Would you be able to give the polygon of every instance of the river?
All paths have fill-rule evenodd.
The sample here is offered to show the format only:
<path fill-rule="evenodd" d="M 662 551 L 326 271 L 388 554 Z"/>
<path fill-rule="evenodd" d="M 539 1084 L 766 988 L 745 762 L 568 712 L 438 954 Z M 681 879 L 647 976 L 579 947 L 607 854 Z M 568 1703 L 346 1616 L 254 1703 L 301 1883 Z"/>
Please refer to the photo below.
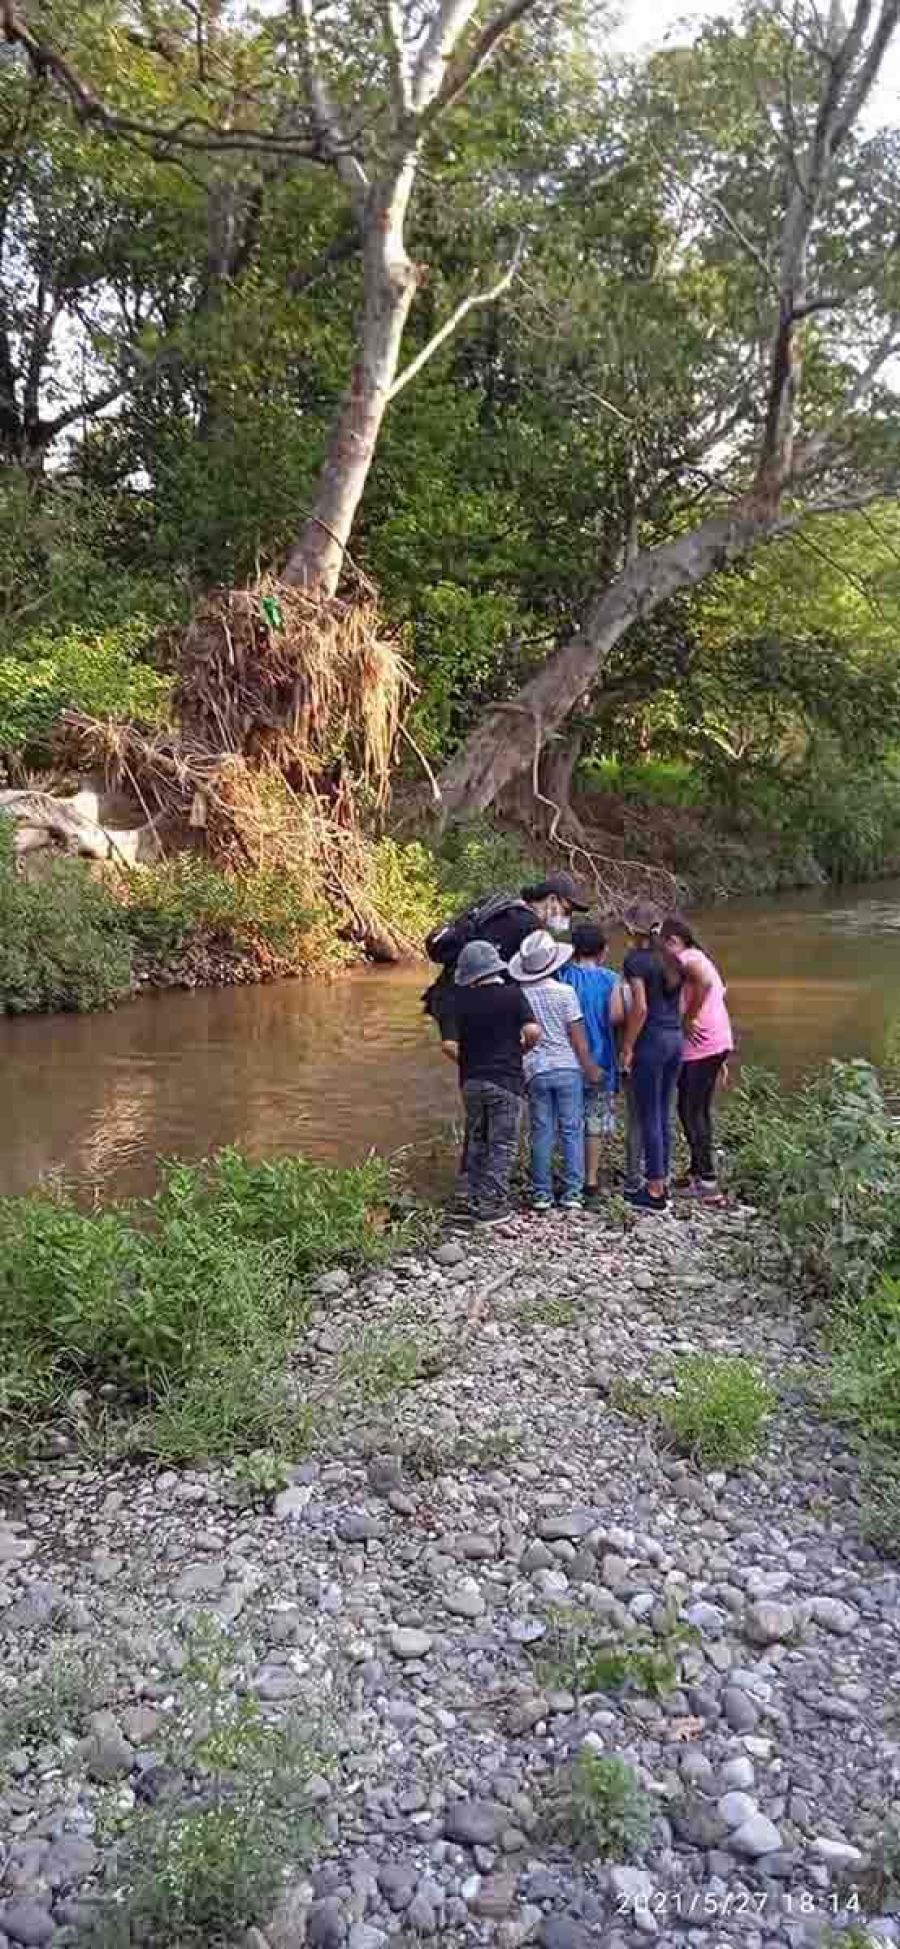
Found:
<path fill-rule="evenodd" d="M 388 1152 L 415 1146 L 418 1176 L 425 1177 L 458 1113 L 453 1073 L 438 1053 L 434 1028 L 423 1019 L 418 998 L 427 978 L 423 970 L 369 970 L 327 984 L 288 982 L 259 987 L 147 995 L 109 1015 L 35 1017 L 0 1021 L 0 1061 L 6 1107 L 0 1126 L 0 1193 L 25 1191 L 50 1173 L 64 1174 L 80 1194 L 127 1195 L 151 1188 L 158 1156 L 197 1157 L 230 1143 L 256 1154 L 302 1149 L 325 1161 L 356 1162 L 372 1148 Z M 900 881 L 859 888 L 730 902 L 697 917 L 698 931 L 725 971 L 743 1059 L 776 1068 L 788 1083 L 832 1056 L 864 1055 L 881 1064 L 900 1040 Z"/>

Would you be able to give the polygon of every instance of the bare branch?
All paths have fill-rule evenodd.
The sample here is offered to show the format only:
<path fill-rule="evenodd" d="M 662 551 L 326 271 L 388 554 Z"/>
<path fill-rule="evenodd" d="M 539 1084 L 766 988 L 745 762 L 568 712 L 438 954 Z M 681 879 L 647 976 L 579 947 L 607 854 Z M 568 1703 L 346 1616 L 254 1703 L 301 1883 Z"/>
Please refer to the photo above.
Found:
<path fill-rule="evenodd" d="M 357 158 L 351 154 L 347 146 L 338 111 L 331 98 L 321 64 L 313 0 L 293 0 L 292 11 L 300 29 L 302 52 L 314 124 L 325 154 L 347 190 L 357 214 L 362 213 L 369 185 L 365 171 Z"/>
<path fill-rule="evenodd" d="M 412 91 L 403 32 L 403 21 L 400 0 L 378 0 L 378 12 L 385 38 L 392 92 L 396 114 L 401 121 L 407 116 L 413 105 Z"/>
<path fill-rule="evenodd" d="M 439 349 L 454 333 L 463 319 L 472 309 L 496 302 L 510 286 L 516 274 L 523 247 L 520 242 L 513 259 L 501 278 L 488 290 L 472 293 L 459 304 L 440 328 L 393 382 L 387 393 L 388 402 L 392 402 L 430 360 Z"/>
<path fill-rule="evenodd" d="M 447 63 L 454 49 L 477 9 L 478 0 L 440 0 L 415 62 L 412 83 L 413 107 L 417 114 L 433 105 L 443 85 Z"/>
<path fill-rule="evenodd" d="M 505 4 L 483 28 L 471 50 L 446 70 L 425 117 L 428 122 L 437 118 L 462 96 L 487 63 L 494 49 L 510 30 L 534 8 L 537 0 L 507 0 Z"/>
<path fill-rule="evenodd" d="M 900 352 L 900 317 L 894 316 L 868 361 L 844 396 L 837 411 L 823 428 L 803 443 L 796 454 L 793 472 L 796 477 L 802 476 L 835 451 L 850 416 L 869 394 L 889 360 Z"/>

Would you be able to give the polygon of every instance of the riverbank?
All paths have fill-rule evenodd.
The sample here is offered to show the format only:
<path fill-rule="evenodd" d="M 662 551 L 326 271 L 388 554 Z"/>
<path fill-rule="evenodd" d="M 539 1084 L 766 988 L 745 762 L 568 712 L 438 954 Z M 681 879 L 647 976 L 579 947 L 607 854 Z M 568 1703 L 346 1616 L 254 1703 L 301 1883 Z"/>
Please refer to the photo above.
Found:
<path fill-rule="evenodd" d="M 72 1231 L 56 1259 L 31 1222 L 28 1267 L 3 1257 L 4 1291 L 58 1277 L 65 1318 L 42 1451 L 5 1480 L 0 1508 L 0 1824 L 5 1834 L 0 1939 L 66 1947 L 100 1918 L 104 1944 L 243 1943 L 246 1949 L 405 1949 L 432 1938 L 455 1949 L 706 1943 L 802 1948 L 845 1928 L 900 1940 L 895 1677 L 900 1657 L 900 1572 L 872 1539 L 872 1481 L 845 1422 L 829 1412 L 836 1379 L 824 1311 L 875 1292 L 893 1252 L 893 1141 L 866 1071 L 848 1066 L 790 1112 L 745 1108 L 730 1208 L 637 1219 L 615 1199 L 581 1221 L 516 1219 L 487 1237 L 442 1235 L 387 1201 L 389 1179 L 230 1163 L 225 1188 L 175 1176 L 155 1227 L 171 1219 L 165 1292 L 179 1284 L 216 1339 L 195 1275 L 208 1256 L 200 1220 L 232 1255 L 226 1329 L 248 1343 L 234 1295 L 254 1264 L 284 1280 L 294 1322 L 282 1357 L 280 1411 L 264 1400 L 260 1424 L 207 1422 L 220 1459 L 168 1466 L 193 1420 L 165 1387 L 154 1438 L 124 1439 L 121 1388 L 72 1344 L 77 1292 L 102 1294 L 109 1255 L 122 1270 L 121 1234 L 96 1218 L 93 1263 Z M 889 1381 L 885 1333 L 878 1368 L 852 1404 L 857 1428 Z M 739 1197 L 746 1181 L 766 1204 L 784 1179 L 779 1227 Z M 294 1256 L 270 1255 L 289 1201 Z M 169 1346 L 182 1311 L 146 1322 Z M 121 1304 L 103 1327 L 122 1357 Z M 803 1133 L 817 1130 L 819 1170 L 811 1172 Z M 130 1261 L 130 1334 L 142 1316 Z M 830 1297 L 821 1260 L 835 1226 Z M 86 1388 L 64 1379 L 81 1361 Z"/>
<path fill-rule="evenodd" d="M 379 942 L 376 958 L 416 960 L 431 927 L 497 887 L 520 888 L 565 860 L 591 885 L 593 858 L 601 908 L 619 912 L 635 891 L 693 908 L 748 895 L 829 884 L 829 874 L 805 839 L 715 820 L 706 808 L 596 791 L 575 805 L 585 822 L 584 853 L 536 841 L 522 826 L 486 821 L 450 835 L 438 848 L 418 839 L 358 841 L 356 867 L 365 882 L 368 921 L 316 872 L 258 870 L 236 874 L 191 851 L 135 869 L 90 867 L 83 861 L 49 857 L 25 879 L 15 869 L 5 820 L 0 820 L 0 1013 L 96 1011 L 153 990 L 255 985 L 292 976 L 329 976 L 361 963 Z M 897 861 L 885 850 L 881 863 L 886 874 Z"/>
<path fill-rule="evenodd" d="M 342 1409 L 282 1487 L 215 1466 L 174 1473 L 68 1455 L 6 1485 L 1 1533 L 4 1721 L 0 1819 L 7 1838 L 0 1929 L 11 1943 L 66 1943 L 116 1894 L 119 1942 L 137 1903 L 149 1943 L 205 1941 L 213 1910 L 224 1940 L 295 1949 L 302 1943 L 378 1949 L 421 1942 L 577 1949 L 635 1941 L 801 1944 L 888 1910 L 873 1926 L 887 1940 L 900 1934 L 889 1846 L 897 1764 L 895 1686 L 900 1646 L 900 1579 L 859 1536 L 861 1487 L 853 1454 L 819 1407 L 826 1366 L 802 1315 L 780 1288 L 769 1235 L 749 1209 L 636 1224 L 512 1222 L 505 1235 L 401 1254 L 375 1274 L 322 1276 L 294 1371 L 303 1388 Z M 644 1388 L 667 1394 L 684 1359 L 750 1362 L 772 1391 L 762 1447 L 743 1465 L 684 1457 L 637 1408 Z M 244 1840 L 260 1831 L 259 1765 L 272 1741 L 296 1742 L 294 1827 L 279 1827 L 280 1785 L 268 1774 L 268 1887 L 237 1874 Z M 214 1752 L 200 1718 L 211 1707 L 222 1736 Z M 292 1887 L 272 1921 L 284 1871 Z M 298 1850 L 298 1812 L 312 1825 Z"/>

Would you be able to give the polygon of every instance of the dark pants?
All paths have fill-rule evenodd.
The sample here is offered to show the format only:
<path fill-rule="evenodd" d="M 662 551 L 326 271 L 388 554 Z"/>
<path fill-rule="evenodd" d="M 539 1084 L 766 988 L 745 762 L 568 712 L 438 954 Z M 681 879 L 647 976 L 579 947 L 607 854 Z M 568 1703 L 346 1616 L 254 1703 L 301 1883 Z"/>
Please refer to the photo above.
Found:
<path fill-rule="evenodd" d="M 646 1175 L 649 1182 L 663 1181 L 669 1174 L 671 1146 L 671 1114 L 674 1095 L 682 1060 L 683 1040 L 680 1030 L 644 1028 L 634 1048 L 631 1076 L 641 1133 Z"/>
<path fill-rule="evenodd" d="M 678 1094 L 678 1113 L 690 1151 L 691 1173 L 697 1179 L 713 1180 L 715 1176 L 713 1149 L 712 1103 L 719 1074 L 727 1059 L 727 1054 L 723 1052 L 709 1057 L 684 1062 L 679 1079 Z"/>
<path fill-rule="evenodd" d="M 470 1204 L 478 1214 L 493 1215 L 505 1209 L 509 1202 L 511 1177 L 517 1158 L 523 1105 L 521 1097 L 489 1081 L 471 1080 L 464 1085 L 462 1092 L 466 1117 L 464 1148 L 465 1184 Z"/>

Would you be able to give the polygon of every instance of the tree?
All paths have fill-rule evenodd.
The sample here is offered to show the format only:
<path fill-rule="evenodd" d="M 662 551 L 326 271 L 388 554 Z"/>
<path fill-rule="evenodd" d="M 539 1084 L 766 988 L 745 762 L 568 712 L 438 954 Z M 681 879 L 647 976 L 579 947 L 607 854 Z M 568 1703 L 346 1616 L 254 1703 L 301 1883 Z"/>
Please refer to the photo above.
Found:
<path fill-rule="evenodd" d="M 890 362 L 900 351 L 900 237 L 897 230 L 897 144 L 859 129 L 900 16 L 900 0 L 856 0 L 847 23 L 833 4 L 826 23 L 812 0 L 772 1 L 750 7 L 739 31 L 716 23 L 692 50 L 660 57 L 627 99 L 631 162 L 643 154 L 656 173 L 666 238 L 643 284 L 652 305 L 692 280 L 708 308 L 709 326 L 684 361 L 676 344 L 670 367 L 671 390 L 686 414 L 680 458 L 654 471 L 649 491 L 658 497 L 662 474 L 670 467 L 669 519 L 647 512 L 647 491 L 636 497 L 617 572 L 604 576 L 575 631 L 503 708 L 489 710 L 438 779 L 444 824 L 484 811 L 538 756 L 583 699 L 601 687 L 611 652 L 636 621 L 771 538 L 791 532 L 815 515 L 868 507 L 896 493 L 900 474 Z M 604 387 L 603 406 L 629 424 L 629 409 Z M 632 333 L 641 342 L 641 286 L 634 282 Z M 639 420 L 631 451 L 642 470 Z"/>
<path fill-rule="evenodd" d="M 85 22 L 67 26 L 63 9 L 22 0 L 0 0 L 0 20 L 7 42 L 23 52 L 33 76 L 52 80 L 81 124 L 161 157 L 189 160 L 205 172 L 209 213 L 208 288 L 220 293 L 245 263 L 271 185 L 304 168 L 329 169 L 341 186 L 348 215 L 326 249 L 326 257 L 359 250 L 362 296 L 350 381 L 336 414 L 309 510 L 285 564 L 284 580 L 323 595 L 334 593 L 386 410 L 474 307 L 496 301 L 514 275 L 514 259 L 488 289 L 470 290 L 401 372 L 403 331 L 422 275 L 409 253 L 406 224 L 421 167 L 439 129 L 516 26 L 534 10 L 538 0 L 505 0 L 484 20 L 479 0 L 437 0 L 421 9 L 415 0 L 349 0 L 329 11 L 308 0 L 289 0 L 285 13 L 229 26 L 221 0 L 207 0 L 186 10 L 170 0 L 98 1 Z"/>

